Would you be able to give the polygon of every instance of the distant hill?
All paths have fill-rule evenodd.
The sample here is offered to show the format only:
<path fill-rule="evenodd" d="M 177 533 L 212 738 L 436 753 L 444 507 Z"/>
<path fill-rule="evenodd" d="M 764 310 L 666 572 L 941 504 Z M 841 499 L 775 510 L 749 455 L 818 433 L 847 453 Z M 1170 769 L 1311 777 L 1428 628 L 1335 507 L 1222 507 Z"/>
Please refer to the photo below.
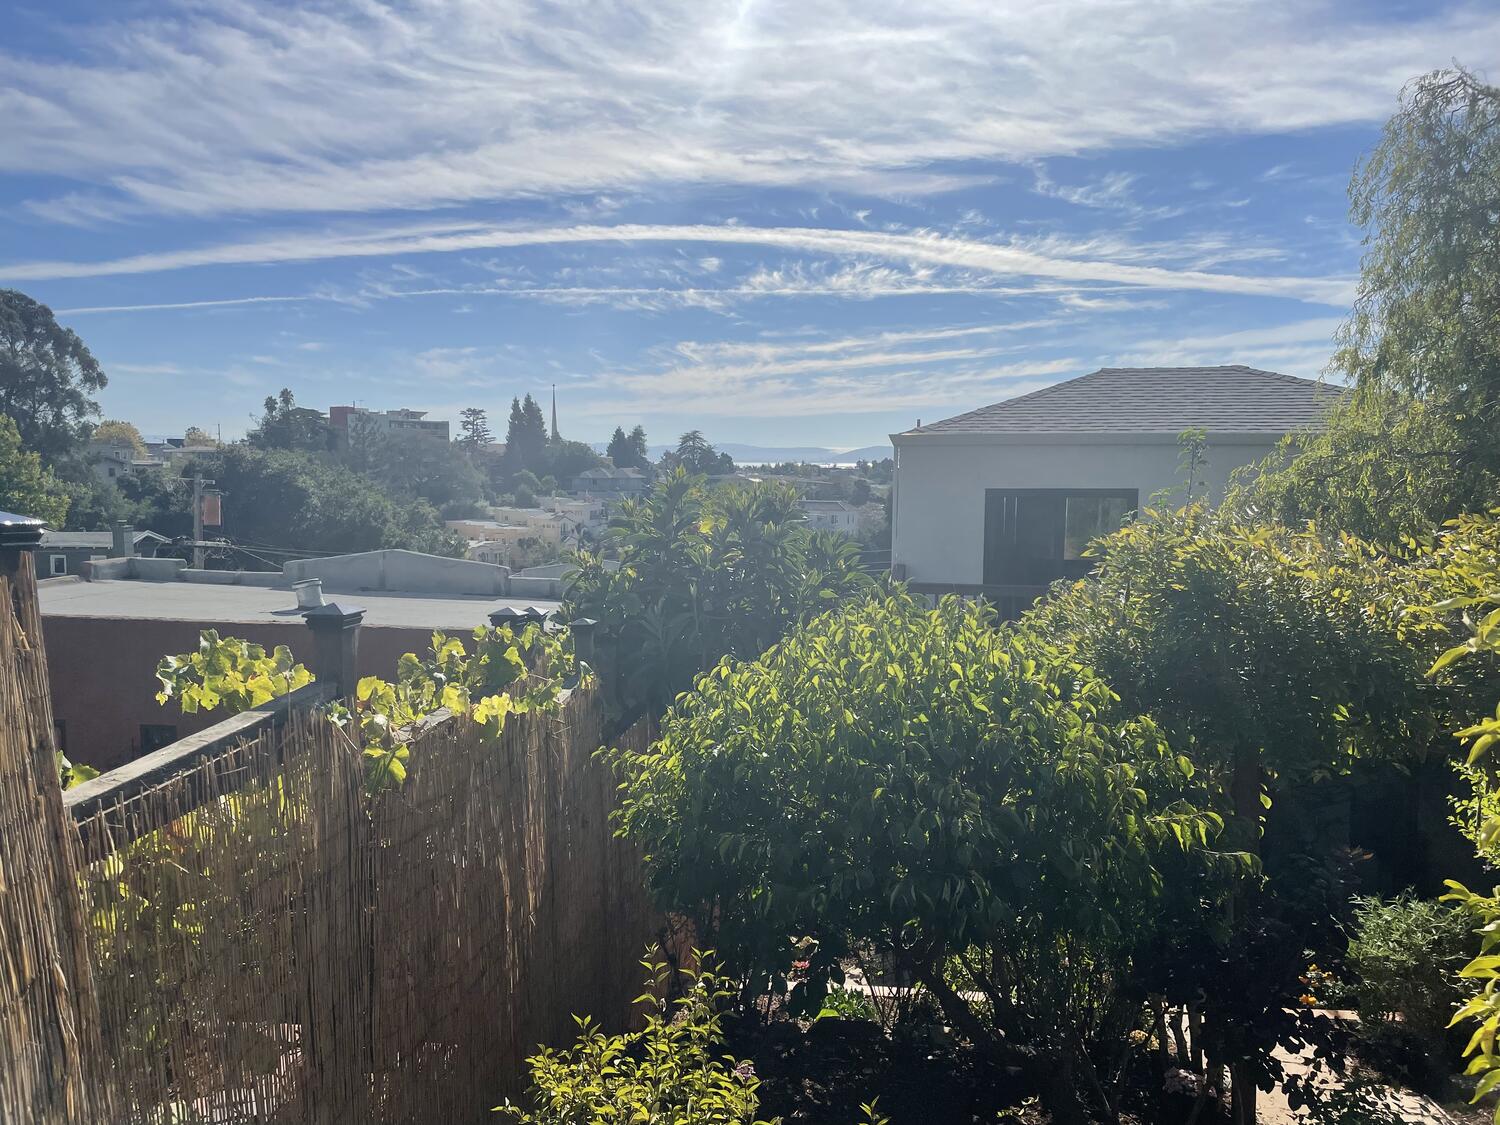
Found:
<path fill-rule="evenodd" d="M 819 464 L 851 464 L 858 460 L 877 461 L 894 456 L 890 445 L 871 446 L 840 452 L 824 447 L 766 447 L 731 442 L 715 443 L 715 448 L 727 453 L 739 464 L 763 464 L 789 461 Z M 648 454 L 652 460 L 659 460 L 663 454 L 676 446 L 654 445 L 648 447 Z M 607 444 L 595 442 L 592 446 L 602 454 Z"/>

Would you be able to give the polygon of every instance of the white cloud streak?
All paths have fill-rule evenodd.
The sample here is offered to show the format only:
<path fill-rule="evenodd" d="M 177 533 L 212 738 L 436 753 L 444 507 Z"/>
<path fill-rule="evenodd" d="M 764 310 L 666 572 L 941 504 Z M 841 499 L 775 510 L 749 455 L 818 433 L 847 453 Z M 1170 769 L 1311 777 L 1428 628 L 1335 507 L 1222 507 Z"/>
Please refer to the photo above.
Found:
<path fill-rule="evenodd" d="M 802 227 L 754 227 L 738 224 L 620 225 L 517 228 L 464 223 L 366 232 L 285 235 L 254 241 L 149 253 L 100 262 L 39 261 L 0 265 L 0 278 L 22 281 L 142 274 L 211 265 L 232 265 L 423 254 L 575 244 L 660 242 L 760 246 L 801 253 L 901 262 L 910 266 L 955 268 L 993 277 L 1036 277 L 1072 283 L 1102 282 L 1142 288 L 1285 297 L 1330 305 L 1346 305 L 1354 293 L 1351 279 L 1230 274 L 1063 255 L 1060 250 L 1086 251 L 1086 246 L 1068 247 L 1055 238 L 1044 245 L 982 241 L 930 232 L 899 233 Z"/>

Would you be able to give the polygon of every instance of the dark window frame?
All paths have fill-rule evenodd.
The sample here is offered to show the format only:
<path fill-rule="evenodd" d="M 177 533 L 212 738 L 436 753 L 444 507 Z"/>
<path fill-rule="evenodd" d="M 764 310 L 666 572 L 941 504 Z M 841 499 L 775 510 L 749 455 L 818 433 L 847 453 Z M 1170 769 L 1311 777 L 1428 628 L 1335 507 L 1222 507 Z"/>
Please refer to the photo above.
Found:
<path fill-rule="evenodd" d="M 1060 578 L 1081 577 L 1093 568 L 1091 559 L 1065 559 L 1066 511 L 1068 498 L 1117 498 L 1126 501 L 1125 523 L 1139 511 L 1139 489 L 1114 488 L 986 488 L 982 539 L 984 585 L 989 586 L 1043 586 Z M 1043 547 L 1021 555 L 1017 550 L 1023 531 L 1031 534 L 1034 546 Z"/>

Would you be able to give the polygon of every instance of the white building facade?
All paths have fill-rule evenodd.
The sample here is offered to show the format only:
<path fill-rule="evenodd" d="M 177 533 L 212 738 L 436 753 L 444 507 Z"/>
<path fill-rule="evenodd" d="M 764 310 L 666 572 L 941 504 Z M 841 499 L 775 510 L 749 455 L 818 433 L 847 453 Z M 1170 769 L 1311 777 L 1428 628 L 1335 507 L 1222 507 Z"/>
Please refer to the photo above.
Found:
<path fill-rule="evenodd" d="M 960 416 L 891 436 L 897 454 L 892 519 L 892 570 L 920 593 L 958 592 L 1030 600 L 1056 579 L 1082 576 L 1092 566 L 1082 553 L 1089 540 L 1114 530 L 1144 507 L 1185 502 L 1186 481 L 1181 467 L 1181 435 L 1192 428 L 1205 431 L 1205 457 L 1195 476 L 1195 496 L 1216 504 L 1236 469 L 1263 461 L 1287 433 L 1317 429 L 1340 391 L 1311 381 L 1240 366 L 1207 368 L 1107 369 Z"/>

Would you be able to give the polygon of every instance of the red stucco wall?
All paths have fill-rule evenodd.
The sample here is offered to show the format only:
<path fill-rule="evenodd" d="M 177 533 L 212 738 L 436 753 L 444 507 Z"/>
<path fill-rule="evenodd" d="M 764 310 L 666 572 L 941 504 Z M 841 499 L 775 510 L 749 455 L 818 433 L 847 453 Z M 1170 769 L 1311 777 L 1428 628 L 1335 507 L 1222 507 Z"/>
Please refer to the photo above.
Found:
<path fill-rule="evenodd" d="M 312 634 L 300 619 L 279 623 L 251 624 L 57 616 L 43 616 L 43 629 L 55 718 L 61 722 L 68 758 L 106 771 L 138 756 L 141 724 L 176 724 L 179 737 L 195 732 L 225 717 L 222 713 L 183 715 L 175 704 L 162 706 L 156 703 L 154 668 L 163 655 L 195 650 L 200 630 L 210 628 L 268 646 L 286 644 L 300 661 L 308 664 L 313 658 Z M 365 625 L 359 635 L 359 674 L 393 676 L 397 659 L 403 652 L 425 652 L 430 646 L 431 630 Z"/>

